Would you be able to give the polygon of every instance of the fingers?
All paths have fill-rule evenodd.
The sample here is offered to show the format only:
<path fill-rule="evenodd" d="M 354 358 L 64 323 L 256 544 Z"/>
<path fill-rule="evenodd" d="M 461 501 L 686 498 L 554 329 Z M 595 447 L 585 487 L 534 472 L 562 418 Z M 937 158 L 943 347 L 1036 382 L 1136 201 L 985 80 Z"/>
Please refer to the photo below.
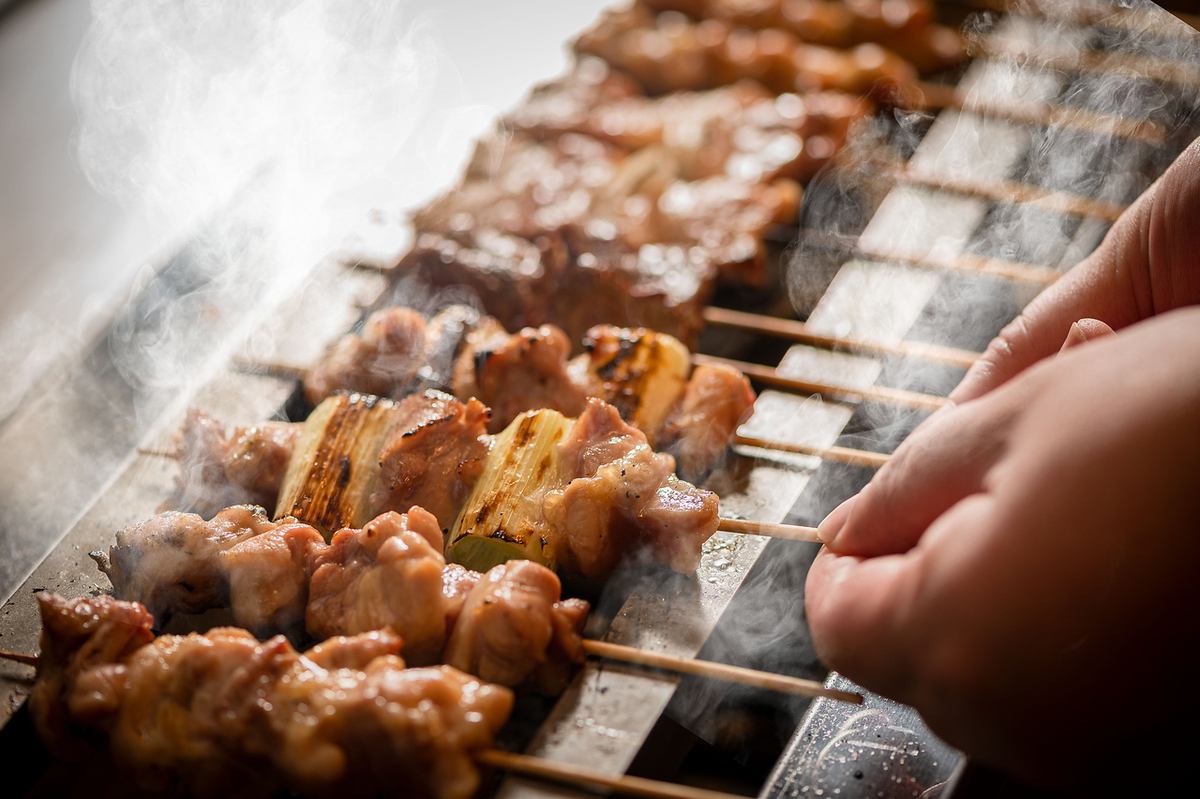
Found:
<path fill-rule="evenodd" d="M 905 639 L 906 627 L 899 617 L 913 586 L 918 567 L 916 555 L 910 554 L 867 559 L 839 555 L 823 548 L 810 568 L 805 589 L 806 615 L 817 653 L 823 663 L 870 689 L 889 696 L 901 696 L 911 681 L 910 665 L 901 655 L 907 648 Z"/>
<path fill-rule="evenodd" d="M 1112 328 L 1103 322 L 1095 319 L 1082 319 L 1073 323 L 1059 352 L 1064 351 L 1094 339 L 1113 334 Z"/>
<path fill-rule="evenodd" d="M 1003 437 L 1012 415 L 1007 409 L 1011 403 L 996 401 L 942 410 L 925 422 L 902 444 L 861 493 L 841 505 L 822 522 L 818 529 L 823 542 L 837 554 L 870 557 L 906 552 L 913 547 L 930 524 L 955 502 L 979 489 L 984 476 L 1001 452 Z"/>

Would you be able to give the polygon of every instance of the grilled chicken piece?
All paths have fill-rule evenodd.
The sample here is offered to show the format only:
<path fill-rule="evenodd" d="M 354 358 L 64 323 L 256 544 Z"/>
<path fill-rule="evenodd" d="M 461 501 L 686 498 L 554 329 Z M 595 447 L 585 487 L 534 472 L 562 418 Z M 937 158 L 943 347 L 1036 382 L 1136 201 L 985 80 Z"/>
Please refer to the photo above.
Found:
<path fill-rule="evenodd" d="M 229 505 L 245 503 L 273 506 L 298 434 L 299 425 L 285 422 L 269 422 L 247 427 L 236 427 L 228 436 L 223 423 L 193 407 L 188 411 L 179 439 L 180 462 L 179 493 L 182 505 L 208 516 Z"/>
<path fill-rule="evenodd" d="M 415 506 L 406 514 L 390 512 L 376 518 L 360 530 L 344 529 L 334 535 L 328 548 L 316 553 L 311 561 L 306 624 L 310 634 L 318 638 L 358 633 L 388 627 L 403 638 L 406 658 L 421 664 L 436 662 L 445 642 L 446 630 L 442 577 L 442 533 L 434 516 Z"/>
<path fill-rule="evenodd" d="M 582 662 L 583 655 L 580 632 L 588 610 L 588 605 L 577 600 L 566 606 L 560 601 L 561 584 L 553 571 L 530 561 L 516 560 L 492 567 L 470 590 L 447 643 L 444 658 L 447 664 L 491 682 L 513 686 L 523 684 L 546 663 L 549 655 L 570 657 L 568 664 Z"/>
<path fill-rule="evenodd" d="M 467 597 L 475 586 L 482 578 L 484 574 L 455 563 L 447 563 L 442 572 L 444 605 L 446 612 L 447 628 L 452 630 L 463 608 Z"/>
<path fill-rule="evenodd" d="M 594 193 L 611 181 L 623 153 L 619 149 L 602 141 L 581 135 L 563 135 L 548 141 L 496 132 L 479 141 L 460 185 L 423 208 L 413 217 L 417 231 L 461 234 L 476 230 L 491 230 L 535 241 L 539 235 L 565 224 L 585 219 Z M 510 245 L 497 243 L 497 250 Z M 497 312 L 485 305 L 492 314 Z"/>
<path fill-rule="evenodd" d="M 511 335 L 496 327 L 475 330 L 467 336 L 467 345 L 459 355 L 454 372 L 454 393 L 461 397 L 477 397 L 490 407 L 492 414 L 489 428 L 493 433 L 501 430 L 521 412 L 531 409 L 553 409 L 572 416 L 581 412 L 586 395 L 567 372 L 567 360 L 571 350 L 570 342 L 562 330 L 550 324 L 535 328 L 525 328 Z"/>
<path fill-rule="evenodd" d="M 445 525 L 449 525 L 478 474 L 488 450 L 486 427 L 491 412 L 478 399 L 470 398 L 463 402 L 439 391 L 428 391 L 410 396 L 399 403 L 396 424 L 379 453 L 379 480 L 370 502 L 377 511 L 406 509 L 418 505 L 431 513 Z"/>
<path fill-rule="evenodd" d="M 649 161 L 655 169 L 666 170 L 671 180 L 693 181 L 722 176 L 745 182 L 771 181 L 781 177 L 807 182 L 844 142 L 852 124 L 870 113 L 872 104 L 856 96 L 834 92 L 777 95 L 749 81 L 705 91 L 678 92 L 659 97 L 609 95 L 588 79 L 596 59 L 586 59 L 565 76 L 538 88 L 507 124 L 520 132 L 545 139 L 579 130 L 627 149 L 632 154 L 614 166 L 614 180 L 597 191 L 601 196 L 614 194 L 616 188 L 628 188 L 629 180 L 623 176 L 643 151 L 653 154 Z M 542 113 L 544 97 L 573 97 L 580 105 L 579 114 Z"/>
<path fill-rule="evenodd" d="M 614 67 L 636 78 L 650 94 L 697 90 L 732 84 L 740 80 L 753 80 L 778 93 L 832 90 L 853 94 L 880 93 L 887 97 L 904 97 L 912 92 L 917 73 L 909 63 L 871 42 L 845 50 L 803 43 L 791 32 L 775 28 L 759 30 L 737 28 L 721 20 L 709 19 L 699 22 L 669 15 L 657 16 L 640 5 L 604 12 L 594 26 L 576 39 L 575 48 L 580 53 L 601 57 Z"/>
<path fill-rule="evenodd" d="M 547 494 L 545 505 L 549 541 L 562 569 L 591 580 L 604 579 L 629 552 L 647 548 L 656 560 L 682 573 L 694 571 L 699 562 L 701 546 L 716 530 L 718 522 L 718 501 L 716 495 L 675 478 L 673 457 L 651 450 L 642 432 L 624 423 L 615 408 L 597 399 L 591 399 L 567 438 L 559 447 L 559 465 L 567 487 Z"/>
<path fill-rule="evenodd" d="M 315 405 L 338 391 L 357 391 L 384 397 L 400 397 L 409 392 L 425 359 L 427 339 L 425 318 L 414 309 L 394 307 L 372 313 L 359 334 L 339 338 L 304 378 L 306 397 Z"/>
<path fill-rule="evenodd" d="M 661 432 L 661 447 L 675 456 L 680 476 L 687 480 L 696 480 L 711 472 L 722 459 L 739 426 L 753 413 L 755 395 L 747 379 L 738 370 L 722 365 L 699 365 L 692 373 L 681 401 L 667 420 Z"/>
<path fill-rule="evenodd" d="M 174 788 L 192 796 L 264 795 L 283 790 L 306 796 L 381 795 L 402 786 L 405 796 L 468 799 L 480 785 L 472 753 L 488 747 L 511 711 L 512 693 L 449 668 L 407 669 L 397 654 L 401 640 L 387 631 L 328 642 L 302 656 L 281 636 L 262 643 L 244 631 L 227 627 L 201 635 L 151 637 L 151 616 L 137 605 L 106 598 L 71 600 L 42 594 L 43 654 L 31 705 L 41 736 L 62 752 L 64 736 L 104 746 L 137 787 L 154 792 Z"/>
<path fill-rule="evenodd" d="M 257 632 L 266 631 L 292 633 L 302 629 L 305 618 L 309 561 L 326 548 L 325 540 L 313 527 L 288 520 L 293 523 L 283 523 L 244 540 L 218 553 L 219 566 L 225 573 L 229 588 L 228 594 L 235 624 Z"/>
<path fill-rule="evenodd" d="M 910 62 L 922 73 L 946 68 L 962 61 L 966 55 L 965 39 L 954 29 L 931 23 L 933 11 L 927 0 L 855 0 L 851 2 L 836 0 L 639 0 L 640 4 L 656 12 L 679 11 L 697 20 L 716 19 L 732 25 L 759 30 L 774 28 L 789 32 L 804 42 L 841 48 L 872 42 L 885 46 Z"/>
<path fill-rule="evenodd" d="M 141 604 L 119 601 L 107 595 L 70 600 L 45 592 L 37 594 L 42 622 L 36 680 L 31 694 L 30 705 L 34 722 L 44 743 L 58 757 L 69 758 L 84 752 L 87 748 L 82 738 L 88 728 L 109 718 L 119 706 L 119 695 L 125 686 L 125 672 L 121 662 L 131 653 L 152 641 L 154 618 Z"/>
<path fill-rule="evenodd" d="M 115 545 L 106 553 L 96 552 L 91 555 L 111 581 L 116 595 L 142 603 L 162 622 L 175 613 L 197 613 L 227 604 L 229 597 L 229 578 L 222 564 L 222 554 L 239 544 L 268 531 L 299 526 L 291 518 L 270 522 L 261 506 L 234 506 L 221 511 L 208 521 L 194 513 L 165 512 L 118 532 Z"/>

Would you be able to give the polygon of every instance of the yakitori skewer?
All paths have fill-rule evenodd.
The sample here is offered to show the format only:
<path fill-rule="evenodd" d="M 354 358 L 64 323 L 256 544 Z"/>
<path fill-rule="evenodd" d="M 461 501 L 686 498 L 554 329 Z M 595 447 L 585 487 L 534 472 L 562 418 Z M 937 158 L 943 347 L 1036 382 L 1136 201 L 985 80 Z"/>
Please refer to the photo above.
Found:
<path fill-rule="evenodd" d="M 823 382 L 799 379 L 780 375 L 774 367 L 696 353 L 691 358 L 694 365 L 724 365 L 737 369 L 753 381 L 776 389 L 809 395 L 813 394 L 856 401 L 869 401 L 915 408 L 923 410 L 936 410 L 946 404 L 945 398 L 917 392 L 878 386 L 859 388 Z M 303 369 L 288 364 L 234 359 L 235 367 L 259 374 L 285 379 L 303 379 Z"/>
<path fill-rule="evenodd" d="M 968 368 L 979 358 L 979 353 L 955 348 L 917 342 L 902 341 L 890 343 L 834 336 L 816 332 L 800 321 L 741 311 L 709 305 L 703 312 L 705 322 L 712 325 L 736 328 L 830 349 L 882 356 L 908 357 L 934 361 L 962 368 Z"/>
<path fill-rule="evenodd" d="M 1163 127 L 1153 122 L 1101 113 L 1079 108 L 1068 108 L 1047 103 L 1025 102 L 993 102 L 975 97 L 959 87 L 929 82 L 919 82 L 920 96 L 908 105 L 915 110 L 932 110 L 953 109 L 1027 125 L 1065 127 L 1100 135 L 1131 139 L 1152 144 L 1163 144 L 1168 134 Z"/>
<path fill-rule="evenodd" d="M 1106 7 L 1101 4 L 1082 5 L 1074 3 L 1027 2 L 1015 3 L 1010 0 L 937 0 L 937 4 L 945 7 L 975 9 L 1031 17 L 1084 26 L 1094 26 L 1145 34 L 1150 33 L 1165 37 L 1185 37 L 1191 34 L 1184 26 L 1176 26 L 1165 19 L 1167 13 L 1194 29 L 1200 29 L 1200 17 L 1183 12 L 1159 10 L 1157 14 L 1145 8 L 1119 6 L 1114 2 Z"/>
<path fill-rule="evenodd" d="M 747 799 L 738 795 L 704 789 L 673 783 L 625 775 L 610 776 L 572 765 L 532 756 L 513 753 L 496 749 L 486 749 L 475 754 L 476 761 L 482 765 L 523 775 L 585 787 L 606 789 L 622 795 L 660 799 Z M 38 658 L 32 655 L 0 651 L 0 658 L 36 667 Z M 862 696 L 854 694 L 854 701 L 861 704 Z M 844 692 L 827 692 L 825 695 Z"/>
<path fill-rule="evenodd" d="M 989 56 L 1015 59 L 1047 69 L 1102 75 L 1119 73 L 1193 90 L 1200 90 L 1200 69 L 1191 64 L 1134 53 L 1087 50 L 1072 54 L 1057 55 L 1022 46 L 1001 38 L 993 36 L 985 39 L 975 45 L 976 52 Z"/>
<path fill-rule="evenodd" d="M 38 666 L 38 656 L 22 653 L 12 652 L 4 650 L 0 650 L 0 659 L 8 660 L 14 662 L 33 667 Z"/>
<path fill-rule="evenodd" d="M 1026 204 L 1061 213 L 1097 218 L 1109 222 L 1115 222 L 1125 209 L 1123 205 L 1064 192 L 1012 181 L 980 181 L 932 174 L 909 166 L 897 166 L 890 172 L 896 180 L 906 183 L 998 202 Z"/>
<path fill-rule="evenodd" d="M 804 228 L 796 232 L 789 232 L 785 243 L 798 242 L 802 245 L 816 245 L 821 247 L 844 250 L 847 258 L 854 258 L 905 265 L 928 270 L 992 276 L 1012 281 L 1042 286 L 1051 285 L 1061 274 L 1053 268 L 966 253 L 954 255 L 938 255 L 932 253 L 920 256 L 882 247 L 863 245 L 857 237 L 836 234 L 811 228 Z"/>
<path fill-rule="evenodd" d="M 806 696 L 820 696 L 854 704 L 861 704 L 864 698 L 859 693 L 829 688 L 817 681 L 808 680 L 694 658 L 685 658 L 592 639 L 585 639 L 582 646 L 588 655 L 637 664 L 674 672 L 689 674 L 765 689 Z"/>
<path fill-rule="evenodd" d="M 718 531 L 739 534 L 750 534 L 803 542 L 820 543 L 815 528 L 798 525 L 726 518 L 719 519 Z M 753 438 L 743 438 L 739 436 L 735 442 L 772 450 L 802 454 L 815 454 L 822 451 L 782 442 L 769 442 Z M 881 465 L 887 458 L 877 453 L 837 448 L 831 448 L 839 451 L 831 459 L 844 459 L 848 463 L 852 457 L 859 465 Z M 150 457 L 159 457 L 178 460 L 180 456 L 178 452 L 153 448 L 138 448 L 139 454 Z"/>
<path fill-rule="evenodd" d="M 694 354 L 692 358 L 694 364 L 725 365 L 739 370 L 753 382 L 785 391 L 808 395 L 817 394 L 835 399 L 843 399 L 860 402 L 875 402 L 929 411 L 935 411 L 949 402 L 943 397 L 911 391 L 880 386 L 858 388 L 785 376 L 773 367 L 710 355 Z"/>
<path fill-rule="evenodd" d="M 773 451 L 817 457 L 823 460 L 871 468 L 879 468 L 891 457 L 887 454 L 836 446 L 822 447 L 778 441 L 748 436 L 737 435 L 734 440 L 734 444 Z"/>
<path fill-rule="evenodd" d="M 479 753 L 476 757 L 478 763 L 510 772 L 571 785 L 577 785 L 606 790 L 629 796 L 646 797 L 650 799 L 748 799 L 740 795 L 626 775 L 612 776 L 574 765 L 526 755 L 491 749 Z"/>

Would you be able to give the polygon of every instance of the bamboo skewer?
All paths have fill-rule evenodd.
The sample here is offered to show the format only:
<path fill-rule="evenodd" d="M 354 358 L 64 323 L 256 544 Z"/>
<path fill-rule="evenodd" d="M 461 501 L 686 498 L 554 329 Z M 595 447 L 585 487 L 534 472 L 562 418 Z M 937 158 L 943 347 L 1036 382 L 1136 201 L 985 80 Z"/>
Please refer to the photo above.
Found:
<path fill-rule="evenodd" d="M 722 517 L 719 521 L 717 531 L 726 533 L 756 535 L 785 540 L 807 543 L 822 543 L 818 535 L 816 528 L 798 525 L 726 518 Z"/>
<path fill-rule="evenodd" d="M 714 306 L 704 308 L 703 317 L 706 323 L 719 326 L 732 327 L 831 349 L 885 356 L 911 357 L 935 361 L 962 368 L 968 368 L 979 358 L 979 353 L 949 347 L 905 341 L 893 343 L 878 342 L 827 335 L 816 332 L 800 321 L 740 311 Z"/>
<path fill-rule="evenodd" d="M 571 785 L 604 789 L 628 796 L 645 797 L 649 799 L 750 799 L 744 796 L 679 784 L 626 775 L 612 776 L 571 764 L 489 748 L 476 754 L 475 759 L 481 764 L 510 772 Z"/>
<path fill-rule="evenodd" d="M 1055 269 L 1036 265 L 963 253 L 954 256 L 912 255 L 901 251 L 863 245 L 853 237 L 805 227 L 787 241 L 845 250 L 847 257 L 900 264 L 930 270 L 985 275 L 1042 286 L 1052 284 L 1061 274 Z"/>
<path fill-rule="evenodd" d="M 583 639 L 583 648 L 586 653 L 593 656 L 651 667 L 668 671 L 693 675 L 796 695 L 815 697 L 824 697 L 854 704 L 862 704 L 864 696 L 855 692 L 827 688 L 821 682 L 782 675 L 695 658 L 685 658 L 592 639 Z"/>
<path fill-rule="evenodd" d="M 1031 126 L 1056 126 L 1080 130 L 1094 134 L 1121 137 L 1153 144 L 1163 144 L 1167 138 L 1167 131 L 1160 125 L 1150 121 L 1110 115 L 1079 108 L 1068 108 L 1041 102 L 991 102 L 976 99 L 959 87 L 923 81 L 916 84 L 920 95 L 911 105 L 913 109 L 926 111 L 952 109 Z"/>
<path fill-rule="evenodd" d="M 770 387 L 790 392 L 809 395 L 813 394 L 862 402 L 868 401 L 901 406 L 920 410 L 935 411 L 948 404 L 948 400 L 943 397 L 911 391 L 880 386 L 859 388 L 783 376 L 773 367 L 715 356 L 695 354 L 691 357 L 694 364 L 721 365 L 731 367 L 740 371 L 754 382 Z"/>
<path fill-rule="evenodd" d="M 0 658 L 32 667 L 37 667 L 39 660 L 39 656 L 35 655 L 0 650 Z"/>
<path fill-rule="evenodd" d="M 910 166 L 896 166 L 891 173 L 896 180 L 911 184 L 1004 203 L 1021 203 L 1061 213 L 1097 218 L 1111 223 L 1116 221 L 1124 210 L 1125 206 L 1088 197 L 1012 181 L 985 182 L 953 177 L 931 175 Z"/>
<path fill-rule="evenodd" d="M 1095 74 L 1123 73 L 1165 84 L 1173 84 L 1183 89 L 1200 90 L 1200 70 L 1189 64 L 1137 54 L 1121 52 L 1085 51 L 1070 55 L 1045 54 L 1018 46 L 995 37 L 990 37 L 975 46 L 979 54 L 995 58 L 1009 58 L 1032 62 L 1041 68 Z"/>
<path fill-rule="evenodd" d="M 880 468 L 890 459 L 888 454 L 843 447 L 818 447 L 739 435 L 734 440 L 734 444 L 773 451 L 817 457 L 823 460 L 871 468 Z"/>

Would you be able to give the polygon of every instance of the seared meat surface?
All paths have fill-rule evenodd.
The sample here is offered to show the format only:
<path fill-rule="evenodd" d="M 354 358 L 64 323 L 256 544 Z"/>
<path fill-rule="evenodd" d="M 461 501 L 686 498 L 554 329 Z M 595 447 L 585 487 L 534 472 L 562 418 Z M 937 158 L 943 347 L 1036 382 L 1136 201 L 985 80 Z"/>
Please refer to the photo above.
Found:
<path fill-rule="evenodd" d="M 419 506 L 432 513 L 444 526 L 451 522 L 476 476 L 488 449 L 486 426 L 490 417 L 489 408 L 469 394 L 460 394 L 466 399 L 462 402 L 440 391 L 428 390 L 401 400 L 397 414 L 400 418 L 379 454 L 379 485 L 371 504 L 379 510 L 404 510 L 413 506 Z"/>
<path fill-rule="evenodd" d="M 702 544 L 715 532 L 719 521 L 716 495 L 675 478 L 673 457 L 651 450 L 642 432 L 624 423 L 614 407 L 592 398 L 560 448 L 560 465 L 567 487 L 546 496 L 545 509 L 550 540 L 562 568 L 589 579 L 604 579 L 627 553 L 647 549 L 654 559 L 682 573 L 694 571 L 699 562 Z"/>
<path fill-rule="evenodd" d="M 363 528 L 340 530 L 327 545 L 314 528 L 289 521 L 275 525 L 245 508 L 226 509 L 209 523 L 189 514 L 166 513 L 121 532 L 115 551 L 146 550 L 155 555 L 136 580 L 114 581 L 114 591 L 124 599 L 154 598 L 163 617 L 174 612 L 198 612 L 231 605 L 236 623 L 261 633 L 296 632 L 301 623 L 308 635 L 318 640 L 388 629 L 402 640 L 405 657 L 417 664 L 447 662 L 508 686 L 530 681 L 537 690 L 561 689 L 572 665 L 583 660 L 578 635 L 587 614 L 587 602 L 561 600 L 559 579 L 547 568 L 530 562 L 500 566 L 484 575 L 443 560 L 441 531 L 434 516 L 416 506 L 404 514 L 385 512 Z M 189 561 L 206 556 L 212 589 L 202 596 L 171 591 Z M 235 519 L 257 523 L 233 536 L 220 537 Z M 195 546 L 198 528 L 218 541 Z M 174 564 L 174 570 L 159 569 L 158 563 Z"/>
<path fill-rule="evenodd" d="M 43 616 L 42 655 L 31 707 L 41 735 L 60 753 L 78 746 L 99 745 L 141 789 L 153 791 L 173 787 L 193 796 L 258 795 L 284 789 L 304 796 L 383 795 L 402 790 L 405 796 L 468 799 L 480 785 L 472 754 L 489 746 L 511 710 L 512 693 L 447 667 L 408 670 L 397 654 L 401 641 L 394 633 L 384 631 L 328 641 L 307 653 L 299 653 L 281 636 L 262 643 L 245 631 L 228 627 L 200 635 L 152 637 L 150 616 L 141 606 L 104 597 L 72 600 L 46 594 L 39 596 Z"/>
<path fill-rule="evenodd" d="M 503 685 L 524 684 L 540 667 L 555 668 L 547 662 L 549 653 L 565 657 L 568 665 L 582 661 L 580 633 L 588 611 L 588 605 L 577 600 L 560 601 L 561 586 L 554 572 L 530 561 L 515 560 L 493 567 L 476 582 L 467 595 L 446 646 L 445 662 L 456 668 Z M 543 686 L 558 690 L 561 686 Z"/>
<path fill-rule="evenodd" d="M 461 397 L 477 397 L 492 409 L 490 432 L 501 431 L 518 413 L 535 408 L 549 408 L 573 416 L 581 411 L 586 396 L 584 390 L 573 381 L 567 370 L 567 361 L 571 348 L 570 342 L 563 330 L 551 325 L 535 328 L 525 328 L 511 335 L 498 328 L 477 330 L 467 336 L 467 343 L 458 358 L 454 372 L 454 393 Z"/>
<path fill-rule="evenodd" d="M 267 422 L 252 426 L 235 428 L 228 435 L 224 424 L 193 407 L 187 413 L 179 438 L 180 471 L 179 494 L 184 505 L 208 516 L 231 504 L 244 503 L 273 506 L 295 443 L 299 425 L 285 422 Z"/>
<path fill-rule="evenodd" d="M 229 580 L 221 555 L 238 544 L 276 528 L 297 526 L 294 519 L 284 519 L 277 523 L 269 520 L 261 506 L 234 506 L 221 511 L 207 521 L 197 514 L 165 512 L 118 532 L 115 543 L 107 553 L 92 553 L 120 596 L 136 600 L 162 621 L 174 613 L 196 613 L 226 604 L 229 596 Z"/>
<path fill-rule="evenodd" d="M 419 508 L 411 508 L 407 514 L 385 513 L 360 530 L 344 529 L 334 535 L 329 545 L 312 557 L 306 620 L 310 634 L 318 638 L 354 634 L 382 628 L 392 629 L 403 639 L 406 658 L 421 665 L 436 662 L 446 636 L 446 614 L 442 607 L 442 535 L 435 517 Z"/>
<path fill-rule="evenodd" d="M 696 480 L 710 472 L 722 459 L 739 426 L 753 414 L 755 395 L 744 375 L 735 369 L 721 365 L 699 365 L 693 371 L 682 398 L 662 428 L 660 441 L 662 448 L 675 456 L 679 473 L 685 480 Z"/>
<path fill-rule="evenodd" d="M 324 538 L 313 527 L 291 521 L 260 532 L 220 552 L 217 562 L 226 575 L 230 608 L 236 625 L 255 631 L 274 631 L 293 632 L 302 627 L 305 619 L 307 593 L 304 589 L 311 557 L 326 548 Z"/>
<path fill-rule="evenodd" d="M 802 42 L 794 33 L 778 28 L 753 29 L 736 27 L 716 18 L 697 22 L 675 15 L 658 15 L 639 5 L 604 11 L 595 24 L 575 41 L 576 51 L 605 59 L 611 66 L 635 78 L 651 94 L 713 88 L 751 79 L 776 93 L 802 93 L 817 90 L 833 90 L 851 94 L 882 93 L 886 98 L 911 94 L 918 73 L 912 65 L 874 43 L 865 43 L 844 50 Z"/>
<path fill-rule="evenodd" d="M 697 20 L 714 19 L 736 26 L 759 30 L 774 28 L 793 34 L 801 41 L 832 47 L 843 48 L 870 42 L 881 44 L 907 60 L 919 71 L 928 72 L 945 68 L 961 61 L 966 55 L 964 38 L 954 29 L 932 23 L 933 11 L 931 4 L 925 0 L 855 0 L 851 2 L 836 0 L 638 0 L 639 4 L 653 11 L 679 11 Z"/>

